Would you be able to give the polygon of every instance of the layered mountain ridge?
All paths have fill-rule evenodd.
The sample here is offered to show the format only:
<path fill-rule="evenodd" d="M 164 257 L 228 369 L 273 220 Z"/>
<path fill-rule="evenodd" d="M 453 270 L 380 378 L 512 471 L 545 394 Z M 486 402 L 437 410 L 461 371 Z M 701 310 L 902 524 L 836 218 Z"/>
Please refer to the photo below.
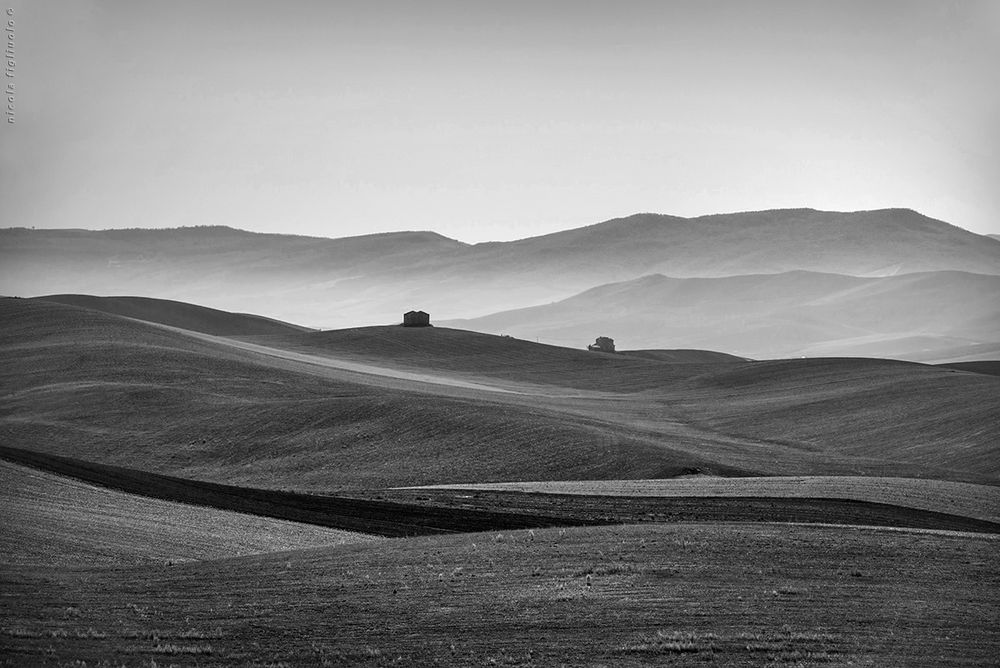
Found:
<path fill-rule="evenodd" d="M 546 338 L 553 326 L 494 317 L 497 326 L 471 320 L 572 299 L 565 309 L 587 309 L 590 324 L 613 317 L 608 326 L 640 348 L 711 348 L 742 355 L 769 353 L 760 349 L 720 347 L 697 329 L 697 324 L 714 320 L 712 313 L 731 309 L 722 293 L 759 286 L 769 300 L 760 313 L 790 308 L 786 318 L 752 326 L 782 332 L 806 326 L 827 330 L 806 337 L 779 335 L 770 351 L 779 356 L 820 351 L 833 354 L 867 349 L 835 343 L 867 337 L 898 339 L 905 316 L 891 316 L 883 328 L 855 323 L 856 311 L 838 311 L 828 302 L 822 322 L 796 320 L 817 309 L 806 302 L 792 304 L 778 289 L 810 300 L 834 298 L 814 288 L 825 279 L 788 276 L 765 287 L 757 276 L 801 271 L 872 279 L 943 271 L 1000 276 L 1000 243 L 904 208 L 843 213 L 801 208 L 688 217 L 643 213 L 561 232 L 507 242 L 468 244 L 430 232 L 395 232 L 334 239 L 248 232 L 219 226 L 157 230 L 0 230 L 0 294 L 27 296 L 67 293 L 102 295 L 137 295 L 188 302 L 222 310 L 255 313 L 312 327 L 339 328 L 397 322 L 402 312 L 415 308 L 430 312 L 435 320 L 462 320 L 468 327 L 513 330 L 523 337 L 581 346 L 601 332 L 581 328 L 566 337 Z M 583 295 L 596 288 L 609 295 L 625 288 L 616 285 L 653 276 L 720 281 L 718 289 L 698 288 L 699 302 L 690 306 L 649 297 L 672 315 L 661 318 L 631 298 L 617 304 Z M 955 350 L 962 359 L 987 353 L 981 347 L 1000 337 L 983 337 L 995 324 L 995 313 L 987 305 L 979 316 L 936 329 L 910 324 L 905 336 L 935 339 L 929 348 Z M 934 300 L 964 300 L 952 277 L 941 276 L 935 289 L 928 283 L 871 283 L 868 291 L 890 287 L 896 303 L 935 315 L 952 307 Z M 654 333 L 671 329 L 682 315 L 693 328 L 682 340 Z M 741 325 L 730 320 L 725 326 L 738 336 Z M 873 307 L 884 314 L 889 296 Z M 913 353 L 913 340 L 899 356 Z M 791 287 L 799 279 L 807 285 Z"/>

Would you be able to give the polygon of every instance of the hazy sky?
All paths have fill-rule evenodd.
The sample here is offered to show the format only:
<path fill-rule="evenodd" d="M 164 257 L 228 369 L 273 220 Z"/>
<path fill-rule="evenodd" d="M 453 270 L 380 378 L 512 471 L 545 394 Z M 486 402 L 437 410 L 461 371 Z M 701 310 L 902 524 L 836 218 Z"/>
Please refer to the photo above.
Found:
<path fill-rule="evenodd" d="M 0 226 L 109 228 L 222 224 L 247 229 L 334 237 L 402 229 L 431 229 L 466 242 L 524 237 L 645 211 L 685 215 L 799 206 L 838 210 L 908 207 L 977 232 L 1000 233 L 1000 0 L 918 1 L 551 1 L 380 1 L 14 0 L 15 77 L 15 124 L 1 127 Z"/>

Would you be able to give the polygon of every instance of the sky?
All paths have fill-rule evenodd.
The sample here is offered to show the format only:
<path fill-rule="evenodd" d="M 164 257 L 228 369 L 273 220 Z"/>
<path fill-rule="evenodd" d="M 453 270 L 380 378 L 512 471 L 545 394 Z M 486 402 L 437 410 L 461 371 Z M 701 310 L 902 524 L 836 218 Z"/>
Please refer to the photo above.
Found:
<path fill-rule="evenodd" d="M 685 216 L 791 207 L 846 211 L 903 206 L 979 233 L 1000 233 L 1000 90 L 994 69 L 1000 61 L 1000 0 L 675 1 L 417 0 L 400 1 L 16 0 L 5 6 L 7 61 L 3 85 L 14 84 L 13 121 L 0 127 L 0 227 L 89 228 L 225 225 L 248 230 L 338 237 L 398 230 L 430 230 L 467 242 L 524 238 L 645 211 Z"/>

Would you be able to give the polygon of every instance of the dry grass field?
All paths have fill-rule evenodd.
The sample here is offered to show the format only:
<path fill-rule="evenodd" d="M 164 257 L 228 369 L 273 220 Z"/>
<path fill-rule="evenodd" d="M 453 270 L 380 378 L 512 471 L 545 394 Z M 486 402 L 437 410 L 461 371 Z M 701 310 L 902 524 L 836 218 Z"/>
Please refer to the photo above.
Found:
<path fill-rule="evenodd" d="M 990 360 L 988 361 L 979 361 L 957 362 L 949 363 L 940 365 L 940 366 L 961 371 L 965 371 L 991 375 L 1000 375 L 1000 360 Z"/>
<path fill-rule="evenodd" d="M 0 563 L 8 566 L 59 567 L 108 566 L 175 563 L 375 540 L 373 536 L 172 502 L 119 492 L 85 483 L 76 479 L 39 471 L 0 460 L 0 505 L 5 519 L 0 526 Z"/>
<path fill-rule="evenodd" d="M 249 330 L 223 337 L 47 301 L 0 299 L 0 449 L 0 494 L 0 666 L 582 665 L 990 665 L 1000 653 L 1000 511 L 1000 377 L 965 369 L 866 359 L 746 361 L 705 354 L 606 355 L 454 330 L 387 327 L 260 336 Z"/>
<path fill-rule="evenodd" d="M 5 567 L 0 574 L 0 646 L 6 665 L 179 665 L 334 666 L 338 665 L 621 666 L 657 664 L 815 666 L 844 665 L 895 666 L 989 665 L 1000 649 L 997 625 L 1000 561 L 997 537 L 872 529 L 742 524 L 683 524 L 524 531 L 406 539 L 174 566 L 46 571 Z"/>
<path fill-rule="evenodd" d="M 167 476 L 0 446 L 0 458 L 131 494 L 345 530 L 392 537 L 446 533 L 649 522 L 692 522 L 709 521 L 786 522 L 881 526 L 1000 533 L 1000 523 L 980 518 L 981 508 L 964 514 L 956 504 L 940 504 L 940 509 L 920 509 L 904 503 L 899 505 L 851 497 L 847 487 L 840 489 L 841 498 L 810 494 L 806 491 L 783 495 L 777 485 L 769 495 L 638 496 L 535 493 L 443 488 L 413 488 L 358 490 L 349 495 L 333 496 L 247 488 Z M 970 507 L 977 497 L 967 493 L 964 505 Z"/>
<path fill-rule="evenodd" d="M 850 359 L 808 359 L 762 362 L 688 380 L 675 408 L 693 422 L 721 432 L 787 444 L 791 448 L 822 450 L 827 456 L 857 459 L 901 461 L 924 466 L 928 474 L 913 476 L 959 480 L 951 471 L 960 468 L 991 474 L 994 483 L 1000 471 L 1000 420 L 1000 400 L 995 376 L 886 360 Z M 904 472 L 888 468 L 882 475 L 907 476 Z"/>
<path fill-rule="evenodd" d="M 1000 471 L 1000 378 L 991 375 L 887 360 L 834 359 L 675 364 L 659 360 L 570 350 L 448 329 L 388 327 L 291 335 L 264 346 L 160 326 L 49 302 L 9 299 L 0 301 L 5 326 L 0 331 L 0 431 L 4 444 L 164 474 L 256 487 L 322 491 L 412 485 L 538 480 L 663 479 L 695 471 L 727 476 L 852 475 L 917 478 L 996 485 Z"/>
<path fill-rule="evenodd" d="M 251 314 L 236 314 L 177 301 L 139 297 L 98 297 L 90 295 L 65 294 L 40 297 L 40 300 L 85 308 L 145 321 L 163 324 L 187 330 L 216 335 L 247 334 L 276 334 L 303 331 L 310 331 L 306 328 Z"/>
<path fill-rule="evenodd" d="M 3 299 L 5 325 L 0 343 L 0 386 L 6 397 L 0 409 L 0 434 L 5 444 L 173 475 L 263 487 L 313 490 L 440 482 L 483 479 L 513 479 L 529 467 L 557 478 L 667 475 L 703 461 L 699 457 L 674 455 L 655 443 L 613 426 L 566 421 L 558 412 L 533 405 L 529 396 L 502 403 L 493 399 L 500 394 L 443 386 L 355 372 L 245 351 L 219 339 L 196 338 L 171 330 L 59 305 Z"/>
<path fill-rule="evenodd" d="M 0 302 L 5 324 L 0 336 L 1 433 L 4 444 L 166 474 L 255 487 L 321 491 L 411 485 L 537 480 L 647 479 L 672 477 L 693 471 L 730 476 L 791 475 L 859 475 L 921 478 L 995 484 L 1000 474 L 1000 377 L 886 360 L 800 360 L 689 365 L 564 349 L 441 328 L 415 329 L 391 327 L 300 335 L 312 345 L 312 353 L 192 333 L 52 303 L 9 299 Z M 333 350 L 324 349 L 327 340 L 346 339 Z"/>
<path fill-rule="evenodd" d="M 502 504 L 498 504 L 499 512 L 487 507 L 476 509 L 455 508 L 451 503 L 432 508 L 427 505 L 387 501 L 378 492 L 375 499 L 360 497 L 319 495 L 241 487 L 154 474 L 136 470 L 0 446 L 0 458 L 37 469 L 133 495 L 309 524 L 369 534 L 394 537 L 431 534 L 593 524 L 602 523 L 583 514 L 561 519 L 548 517 L 537 509 L 530 508 L 524 512 L 506 511 Z"/>

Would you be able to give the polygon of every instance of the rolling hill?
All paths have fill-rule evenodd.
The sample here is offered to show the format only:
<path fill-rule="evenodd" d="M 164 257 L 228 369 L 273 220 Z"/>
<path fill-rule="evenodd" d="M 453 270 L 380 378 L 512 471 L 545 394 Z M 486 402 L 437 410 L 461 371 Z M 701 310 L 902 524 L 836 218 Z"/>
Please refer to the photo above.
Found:
<path fill-rule="evenodd" d="M 35 299 L 96 310 L 102 312 L 170 326 L 192 331 L 221 336 L 249 336 L 311 331 L 307 328 L 250 314 L 236 314 L 177 301 L 139 297 L 122 296 L 114 297 L 98 297 L 90 295 L 67 295 L 44 295 Z"/>
<path fill-rule="evenodd" d="M 799 271 L 789 273 L 708 279 L 679 279 L 658 275 L 597 287 L 557 303 L 499 313 L 477 319 L 446 321 L 448 325 L 486 332 L 502 332 L 565 346 L 583 346 L 599 335 L 613 336 L 621 347 L 693 347 L 724 351 L 751 358 L 846 355 L 946 361 L 971 352 L 989 356 L 1000 348 L 1000 277 L 948 271 L 870 278 Z"/>
<path fill-rule="evenodd" d="M 302 331 L 248 317 L 158 301 L 80 298 L 72 305 L 40 299 L 0 299 L 0 545 L 0 648 L 11 664 L 500 665 L 697 663 L 719 665 L 984 664 L 997 654 L 997 491 L 1000 487 L 1000 378 L 963 365 L 947 367 L 877 359 L 745 360 L 707 350 L 647 350 L 608 355 L 450 328 L 368 327 L 335 331 Z M 268 516 L 410 537 L 384 540 L 276 521 Z M 462 489 L 410 488 L 453 484 Z"/>
<path fill-rule="evenodd" d="M 696 350 L 676 351 L 637 351 L 614 355 L 598 355 L 583 350 L 536 343 L 508 336 L 499 336 L 445 327 L 411 328 L 379 326 L 319 332 L 247 337 L 241 339 L 277 349 L 378 365 L 418 372 L 446 372 L 448 376 L 473 380 L 488 377 L 491 381 L 502 380 L 515 383 L 504 387 L 517 390 L 520 383 L 594 390 L 634 391 L 663 385 L 669 379 L 685 378 L 714 368 L 715 364 L 746 360 L 722 353 Z"/>
<path fill-rule="evenodd" d="M 90 567 L 178 563 L 376 540 L 372 536 L 147 498 L 91 485 L 77 480 L 0 461 L 0 503 L 4 509 L 5 520 L 0 532 L 0 562 L 11 565 Z"/>
<path fill-rule="evenodd" d="M 1000 377 L 886 360 L 809 360 L 676 364 L 655 359 L 585 352 L 442 328 L 391 327 L 254 337 L 258 344 L 179 330 L 47 301 L 3 299 L 0 335 L 0 434 L 5 445 L 187 478 L 272 489 L 317 491 L 428 484 L 541 480 L 665 478 L 694 470 L 724 475 L 887 475 L 997 484 Z"/>
<path fill-rule="evenodd" d="M 495 394 L 457 389 L 451 397 L 443 386 L 349 372 L 317 364 L 296 363 L 239 349 L 224 339 L 197 337 L 100 312 L 41 301 L 0 299 L 4 325 L 0 332 L 0 389 L 5 399 L 0 411 L 0 433 L 5 444 L 173 475 L 270 488 L 317 490 L 463 480 L 509 480 L 530 469 L 548 477 L 662 476 L 707 463 L 700 456 L 674 451 L 619 426 L 567 421 L 559 411 L 521 397 L 504 403 Z"/>
<path fill-rule="evenodd" d="M 633 667 L 655 664 L 737 666 L 758 665 L 990 665 L 1000 640 L 995 624 L 998 558 L 996 536 L 794 525 L 658 524 L 425 537 L 159 567 L 59 570 L 0 569 L 0 615 L 5 621 L 4 649 L 22 665 L 56 661 L 119 664 L 363 666 L 607 665 Z"/>
<path fill-rule="evenodd" d="M 715 351 L 691 349 L 645 349 L 643 350 L 622 350 L 617 352 L 622 355 L 666 362 L 673 364 L 726 363 L 753 361 L 749 359 Z"/>
<path fill-rule="evenodd" d="M 27 296 L 69 292 L 105 295 L 121 294 L 125 285 L 131 294 L 196 303 L 228 311 L 257 313 L 291 322 L 330 328 L 392 323 L 409 308 L 421 308 L 439 319 L 469 318 L 568 298 L 590 288 L 658 273 L 674 277 L 719 277 L 804 270 L 862 276 L 879 276 L 947 270 L 1000 275 L 1000 247 L 980 236 L 905 209 L 845 213 L 795 209 L 684 218 L 653 214 L 639 214 L 573 230 L 520 240 L 469 245 L 429 232 L 404 232 L 337 239 L 250 233 L 223 227 L 182 228 L 171 230 L 0 230 L 0 294 Z"/>
<path fill-rule="evenodd" d="M 958 370 L 1000 376 L 1000 360 L 991 360 L 987 361 L 982 361 L 958 362 L 941 364 L 941 366 Z"/>

